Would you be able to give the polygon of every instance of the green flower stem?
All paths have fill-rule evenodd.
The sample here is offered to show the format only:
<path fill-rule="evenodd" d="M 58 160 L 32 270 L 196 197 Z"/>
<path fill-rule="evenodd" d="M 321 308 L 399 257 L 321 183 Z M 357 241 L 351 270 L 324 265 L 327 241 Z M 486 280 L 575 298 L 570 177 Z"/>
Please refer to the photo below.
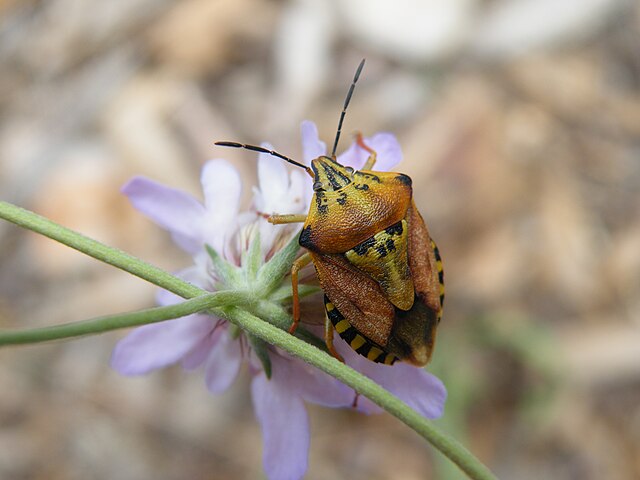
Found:
<path fill-rule="evenodd" d="M 175 305 L 151 308 L 136 312 L 105 316 L 87 320 L 47 327 L 12 331 L 0 331 L 0 346 L 36 343 L 55 340 L 64 339 L 106 332 L 112 330 L 148 324 L 182 317 L 221 305 L 227 305 L 240 295 L 236 292 L 216 292 L 199 296 Z"/>
<path fill-rule="evenodd" d="M 99 242 L 58 224 L 32 212 L 4 201 L 0 201 L 0 217 L 10 222 L 43 235 L 101 261 L 162 287 L 184 298 L 192 298 L 203 294 L 203 290 L 179 279 L 165 271 L 128 254 L 116 248 L 107 246 Z"/>
<path fill-rule="evenodd" d="M 369 399 L 399 419 L 419 434 L 453 462 L 472 479 L 481 480 L 495 480 L 494 474 L 461 444 L 440 430 L 431 422 L 412 409 L 408 405 L 373 381 L 324 352 L 296 338 L 268 323 L 239 308 L 229 309 L 227 319 L 270 344 L 277 346 L 341 381 Z"/>
<path fill-rule="evenodd" d="M 211 310 L 215 315 L 225 318 L 249 333 L 292 354 L 313 365 L 364 395 L 412 428 L 452 461 L 471 478 L 475 480 L 496 480 L 491 472 L 464 447 L 455 440 L 439 430 L 433 423 L 423 417 L 399 399 L 368 378 L 315 347 L 262 320 L 241 308 L 220 306 Z M 8 203 L 0 201 L 0 217 L 28 229 L 35 231 L 102 261 L 128 272 L 185 298 L 201 297 L 211 297 L 210 293 L 203 290 L 117 249 L 106 246 L 33 213 Z M 138 321 L 134 313 L 97 319 L 90 321 L 99 324 L 119 323 L 117 328 L 133 325 L 123 320 L 124 315 Z M 103 331 L 111 328 L 102 325 Z"/>

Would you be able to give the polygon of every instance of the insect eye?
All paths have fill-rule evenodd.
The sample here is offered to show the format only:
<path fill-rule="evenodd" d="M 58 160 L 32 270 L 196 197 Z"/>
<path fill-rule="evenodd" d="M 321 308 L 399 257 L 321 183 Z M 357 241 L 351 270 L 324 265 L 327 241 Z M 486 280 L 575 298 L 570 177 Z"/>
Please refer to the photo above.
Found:
<path fill-rule="evenodd" d="M 321 182 L 319 181 L 317 181 L 313 183 L 313 187 L 312 187 L 314 191 L 318 191 L 323 190 L 323 186 Z"/>
<path fill-rule="evenodd" d="M 354 173 L 354 168 L 350 167 L 351 166 L 347 166 L 346 165 L 345 170 L 350 174 Z"/>

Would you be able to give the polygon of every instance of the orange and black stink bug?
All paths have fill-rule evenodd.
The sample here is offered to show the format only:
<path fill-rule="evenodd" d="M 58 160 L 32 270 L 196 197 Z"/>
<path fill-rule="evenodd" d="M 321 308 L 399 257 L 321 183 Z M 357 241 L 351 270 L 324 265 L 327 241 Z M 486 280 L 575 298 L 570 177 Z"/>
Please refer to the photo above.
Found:
<path fill-rule="evenodd" d="M 304 222 L 298 243 L 308 251 L 294 262 L 291 273 L 293 293 L 293 323 L 289 332 L 294 332 L 300 319 L 298 288 L 298 271 L 313 261 L 323 292 L 326 312 L 325 339 L 329 351 L 341 360 L 333 345 L 334 328 L 355 351 L 375 362 L 391 364 L 398 359 L 419 366 L 425 365 L 430 359 L 434 345 L 436 330 L 441 317 L 444 297 L 443 271 L 440 255 L 412 198 L 412 180 L 402 173 L 372 171 L 376 161 L 376 153 L 363 142 L 361 135 L 357 137 L 358 144 L 368 152 L 369 156 L 362 170 L 356 171 L 337 162 L 335 154 L 346 110 L 364 63 L 363 59 L 357 70 L 344 103 L 331 156 L 321 156 L 313 160 L 310 168 L 276 152 L 261 147 L 231 142 L 216 142 L 217 145 L 248 149 L 273 155 L 304 169 L 313 177 L 314 194 L 308 214 L 276 214 L 269 217 L 270 222 L 276 224 Z"/>

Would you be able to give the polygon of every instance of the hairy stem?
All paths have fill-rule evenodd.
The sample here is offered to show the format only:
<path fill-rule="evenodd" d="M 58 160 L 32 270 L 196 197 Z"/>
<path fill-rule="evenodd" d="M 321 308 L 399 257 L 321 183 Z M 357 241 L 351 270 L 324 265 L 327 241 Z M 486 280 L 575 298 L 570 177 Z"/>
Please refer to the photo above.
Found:
<path fill-rule="evenodd" d="M 87 320 L 46 327 L 12 331 L 8 330 L 0 330 L 0 346 L 37 343 L 55 340 L 65 339 L 101 333 L 113 330 L 149 324 L 182 317 L 195 313 L 204 311 L 220 305 L 227 305 L 231 302 L 235 302 L 239 296 L 237 292 L 216 292 L 202 295 L 175 305 L 152 308 L 134 312 L 99 317 Z"/>

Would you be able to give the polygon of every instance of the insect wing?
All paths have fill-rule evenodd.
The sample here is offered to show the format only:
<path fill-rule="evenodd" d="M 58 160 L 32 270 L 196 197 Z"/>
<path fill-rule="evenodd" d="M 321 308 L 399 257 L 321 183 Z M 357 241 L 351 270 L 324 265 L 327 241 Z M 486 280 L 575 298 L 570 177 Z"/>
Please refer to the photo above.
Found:
<path fill-rule="evenodd" d="M 413 201 L 407 213 L 407 220 L 409 225 L 408 244 L 410 268 L 417 296 L 429 308 L 437 312 L 441 310 L 441 288 L 441 261 L 436 258 L 437 248 L 432 240 L 425 224 Z"/>
<path fill-rule="evenodd" d="M 321 286 L 329 299 L 356 330 L 373 342 L 383 347 L 388 343 L 394 321 L 395 309 L 385 296 L 379 284 L 368 275 L 358 270 L 353 266 L 341 255 L 318 255 L 311 252 L 312 257 Z"/>
<path fill-rule="evenodd" d="M 432 354 L 435 342 L 436 331 L 442 314 L 442 303 L 444 299 L 444 289 L 442 265 L 437 247 L 431 238 L 422 218 L 412 201 L 406 217 L 409 226 L 408 241 L 409 263 L 414 284 L 416 297 L 412 308 L 406 312 L 397 310 L 396 317 L 387 350 L 403 360 L 418 366 L 422 366 L 428 363 Z"/>

